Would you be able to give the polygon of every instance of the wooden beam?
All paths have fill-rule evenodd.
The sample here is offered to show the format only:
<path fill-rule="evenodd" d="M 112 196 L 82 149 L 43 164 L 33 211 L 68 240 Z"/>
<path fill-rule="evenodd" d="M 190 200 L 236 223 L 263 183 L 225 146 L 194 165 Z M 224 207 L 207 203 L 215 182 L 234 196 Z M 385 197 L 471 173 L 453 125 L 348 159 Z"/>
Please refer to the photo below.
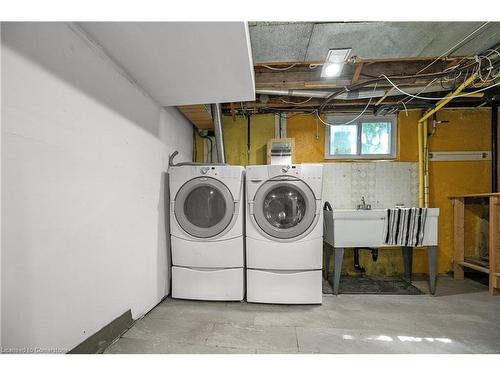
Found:
<path fill-rule="evenodd" d="M 364 63 L 363 62 L 359 62 L 361 63 L 356 64 L 356 68 L 353 75 L 351 82 L 351 84 L 354 84 L 358 82 L 360 74 L 361 74 L 363 67 Z"/>
<path fill-rule="evenodd" d="M 271 61 L 269 62 L 263 62 L 255 63 L 254 66 L 256 68 L 266 68 L 266 66 L 269 66 L 277 68 L 282 68 L 287 67 L 292 65 L 297 66 L 305 66 L 309 67 L 311 65 L 317 65 L 322 66 L 324 62 L 325 61 L 291 61 L 281 62 L 275 61 Z"/>
<path fill-rule="evenodd" d="M 489 279 L 489 290 L 491 295 L 500 295 L 500 278 L 497 276 L 500 272 L 500 200 L 498 196 L 490 196 L 489 201 L 489 268 L 490 272 Z"/>
<path fill-rule="evenodd" d="M 369 59 L 357 57 L 352 60 L 356 63 L 360 62 L 371 63 L 397 62 L 403 62 L 424 61 L 431 62 L 439 58 L 437 57 L 415 57 L 393 58 L 389 58 Z M 474 57 L 462 56 L 453 56 L 451 57 L 442 57 L 438 59 L 441 61 L 448 61 L 468 59 L 474 59 Z"/>
<path fill-rule="evenodd" d="M 177 107 L 192 124 L 199 129 L 209 129 L 213 128 L 213 123 L 211 115 L 207 109 L 206 105 L 201 104 L 197 105 L 191 105 L 179 106 Z"/>
<path fill-rule="evenodd" d="M 364 63 L 376 63 L 399 62 L 412 62 L 416 61 L 425 62 L 431 62 L 437 59 L 437 55 L 436 57 L 415 57 L 393 58 L 387 58 L 369 59 L 360 57 L 356 57 L 348 61 L 354 64 L 363 62 Z M 287 67 L 291 65 L 300 66 L 319 65 L 323 65 L 324 61 L 314 60 L 310 61 L 277 61 L 259 62 L 254 64 L 255 67 L 264 67 L 265 65 L 273 67 Z M 452 57 L 442 57 L 438 60 L 443 61 L 451 61 L 467 59 L 473 59 L 473 57 L 461 56 L 454 56 Z"/>
<path fill-rule="evenodd" d="M 406 59 L 387 59 L 381 60 L 369 59 L 371 60 L 358 59 L 348 62 L 344 67 L 342 76 L 335 79 L 325 79 L 320 76 L 321 72 L 320 65 L 323 64 L 316 61 L 300 62 L 260 63 L 254 65 L 256 88 L 259 89 L 271 88 L 278 89 L 335 88 L 347 86 L 353 83 L 359 82 L 362 77 L 368 78 L 379 77 L 383 74 L 390 76 L 408 76 L 416 73 L 433 61 L 433 58 L 410 58 Z M 426 73 L 433 73 L 440 72 L 443 67 L 443 63 L 448 64 L 455 63 L 461 59 L 457 58 L 449 58 L 435 64 L 426 70 Z M 417 85 L 419 81 L 426 85 L 432 77 L 430 78 L 408 79 L 405 83 Z M 267 67 L 282 69 L 287 70 L 272 70 Z M 316 66 L 316 68 L 310 69 L 311 65 Z M 380 82 L 379 87 L 385 83 Z"/>
<path fill-rule="evenodd" d="M 454 217 L 453 215 L 454 241 L 453 264 L 453 273 L 454 279 L 459 280 L 464 279 L 464 272 L 463 268 L 464 256 L 464 248 L 465 244 L 464 235 L 464 214 L 465 216 L 464 198 L 453 198 L 452 200 Z"/>
<path fill-rule="evenodd" d="M 295 105 L 283 102 L 281 99 L 291 102 L 300 102 L 306 98 L 272 96 L 264 103 L 259 100 L 251 102 L 243 102 L 244 106 L 249 110 L 274 109 L 287 109 L 291 110 L 298 109 L 310 109 L 319 107 L 325 99 L 313 98 L 304 103 L 299 105 Z M 346 100 L 340 100 L 336 99 L 327 106 L 327 109 L 344 109 L 348 108 L 352 110 L 359 110 L 364 108 L 367 103 L 367 99 Z M 468 104 L 473 103 L 473 107 L 477 105 L 477 100 L 462 98 L 459 100 L 457 99 L 453 107 L 462 107 Z M 400 104 L 401 96 L 393 96 L 385 98 L 384 105 L 396 105 Z M 424 101 L 417 99 L 411 102 L 414 105 L 423 105 L 428 104 L 428 101 Z M 231 109 L 229 104 L 223 104 L 222 110 L 223 108 L 224 113 L 231 114 Z"/>

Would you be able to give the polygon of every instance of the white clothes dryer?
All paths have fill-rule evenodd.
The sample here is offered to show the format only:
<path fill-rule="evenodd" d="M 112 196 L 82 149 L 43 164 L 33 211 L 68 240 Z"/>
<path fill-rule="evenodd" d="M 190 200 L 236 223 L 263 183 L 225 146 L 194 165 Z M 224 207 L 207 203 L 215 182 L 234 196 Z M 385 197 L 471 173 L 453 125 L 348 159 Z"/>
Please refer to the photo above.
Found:
<path fill-rule="evenodd" d="M 322 300 L 322 249 L 323 245 L 322 200 L 322 164 L 300 164 L 287 166 L 274 165 L 256 166 L 248 166 L 246 170 L 246 199 L 247 203 L 246 224 L 247 292 L 247 302 L 298 304 L 320 304 Z"/>

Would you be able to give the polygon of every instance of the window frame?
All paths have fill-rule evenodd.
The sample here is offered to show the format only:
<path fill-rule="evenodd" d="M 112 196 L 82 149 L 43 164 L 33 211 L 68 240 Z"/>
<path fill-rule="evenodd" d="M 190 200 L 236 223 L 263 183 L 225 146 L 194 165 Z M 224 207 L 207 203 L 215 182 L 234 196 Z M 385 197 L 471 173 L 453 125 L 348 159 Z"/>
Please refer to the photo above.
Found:
<path fill-rule="evenodd" d="M 333 160 L 337 159 L 342 160 L 389 160 L 396 159 L 397 155 L 397 119 L 395 115 L 385 116 L 363 116 L 355 121 L 352 121 L 352 117 L 348 117 L 344 115 L 329 115 L 325 118 L 327 123 L 335 125 L 357 125 L 357 154 L 344 154 L 330 155 L 330 130 L 332 126 L 328 125 L 325 125 L 325 149 L 324 156 L 325 160 Z M 361 149 L 362 145 L 361 140 L 362 128 L 362 124 L 367 122 L 391 122 L 391 129 L 390 146 L 391 152 L 387 154 L 361 154 Z"/>

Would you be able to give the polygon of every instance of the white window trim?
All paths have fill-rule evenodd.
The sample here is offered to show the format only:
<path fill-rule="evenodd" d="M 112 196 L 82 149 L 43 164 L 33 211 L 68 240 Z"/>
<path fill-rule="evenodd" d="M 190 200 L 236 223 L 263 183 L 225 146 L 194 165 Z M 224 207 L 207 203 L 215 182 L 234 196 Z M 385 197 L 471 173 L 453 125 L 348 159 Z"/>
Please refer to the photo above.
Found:
<path fill-rule="evenodd" d="M 396 159 L 397 155 L 397 120 L 396 116 L 363 116 L 352 122 L 352 117 L 334 115 L 326 116 L 326 122 L 332 124 L 337 124 L 341 125 L 350 122 L 348 125 L 356 125 L 359 127 L 360 122 L 379 121 L 390 121 L 392 125 L 391 128 L 391 154 L 353 155 L 349 154 L 341 155 L 330 155 L 330 130 L 331 126 L 325 125 L 325 147 L 324 156 L 325 160 L 389 160 Z M 360 132 L 358 130 L 358 137 L 360 136 Z M 358 147 L 360 143 L 358 139 Z"/>

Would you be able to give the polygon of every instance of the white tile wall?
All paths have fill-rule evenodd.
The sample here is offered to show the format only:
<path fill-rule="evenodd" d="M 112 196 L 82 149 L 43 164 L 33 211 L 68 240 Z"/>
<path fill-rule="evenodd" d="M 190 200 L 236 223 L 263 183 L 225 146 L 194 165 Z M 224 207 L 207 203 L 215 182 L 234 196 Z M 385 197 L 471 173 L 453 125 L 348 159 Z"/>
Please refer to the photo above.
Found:
<path fill-rule="evenodd" d="M 323 199 L 330 202 L 334 208 L 355 208 L 364 195 L 367 204 L 371 204 L 373 208 L 386 208 L 393 207 L 397 204 L 402 204 L 409 207 L 418 205 L 418 165 L 414 162 L 362 162 L 356 163 L 346 162 L 324 163 Z"/>

